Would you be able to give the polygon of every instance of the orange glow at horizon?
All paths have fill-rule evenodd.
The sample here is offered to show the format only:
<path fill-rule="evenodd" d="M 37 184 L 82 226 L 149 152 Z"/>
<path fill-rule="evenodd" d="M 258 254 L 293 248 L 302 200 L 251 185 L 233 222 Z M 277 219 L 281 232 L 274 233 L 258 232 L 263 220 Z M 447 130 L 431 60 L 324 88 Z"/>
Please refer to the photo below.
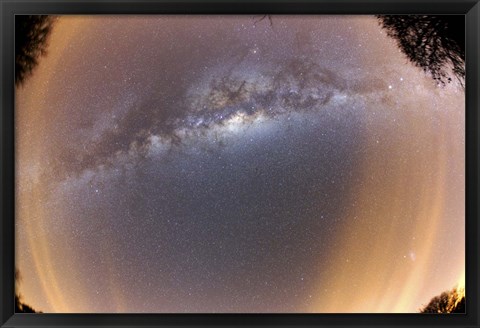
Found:
<path fill-rule="evenodd" d="M 319 313 L 407 313 L 416 312 L 433 297 L 455 286 L 460 293 L 465 292 L 464 199 L 465 181 L 459 181 L 453 173 L 464 172 L 465 153 L 464 146 L 464 97 L 449 89 L 436 90 L 422 72 L 413 67 L 406 70 L 436 98 L 434 106 L 441 108 L 424 113 L 422 109 L 431 106 L 427 98 L 404 100 L 406 105 L 400 119 L 395 118 L 382 125 L 372 120 L 365 120 L 365 128 L 376 133 L 364 134 L 363 145 L 367 150 L 360 159 L 360 176 L 344 194 L 351 206 L 344 214 L 341 233 L 335 236 L 329 261 L 311 264 L 318 272 L 318 280 L 311 283 L 313 303 L 302 307 L 300 312 Z M 106 237 L 98 246 L 98 253 L 102 255 L 102 263 L 82 263 L 73 261 L 73 255 L 77 250 L 71 248 L 67 240 L 60 239 L 61 249 L 53 247 L 49 238 L 57 238 L 44 232 L 44 227 L 53 220 L 43 204 L 49 203 L 47 194 L 55 192 L 44 188 L 49 176 L 37 163 L 47 166 L 45 156 L 50 151 L 48 133 L 55 128 L 55 119 L 48 119 L 48 108 L 43 112 L 28 112 L 27 108 L 35 108 L 47 98 L 59 103 L 63 98 L 49 93 L 48 80 L 58 72 L 52 68 L 65 66 L 63 56 L 65 49 L 75 43 L 76 37 L 93 35 L 96 31 L 90 28 L 92 17 L 69 16 L 59 18 L 51 36 L 48 54 L 24 88 L 16 91 L 17 103 L 16 124 L 25 129 L 17 136 L 16 170 L 22 172 L 22 176 L 17 175 L 16 206 L 16 264 L 25 278 L 17 287 L 27 303 L 44 312 L 65 313 L 96 312 L 91 308 L 89 296 L 95 288 L 87 283 L 93 277 L 82 277 L 77 282 L 70 279 L 83 265 L 98 265 L 98 279 L 108 292 L 103 297 L 113 301 L 98 312 L 132 312 L 129 306 L 129 294 L 119 276 L 121 260 L 114 257 L 114 239 Z M 368 59 L 368 52 L 363 52 L 358 56 L 365 61 L 381 60 L 385 53 L 399 61 L 404 59 L 390 41 L 374 59 Z M 358 36 L 365 30 L 374 31 L 379 28 L 372 17 L 358 22 Z M 368 108 L 364 111 L 375 111 L 382 115 L 388 116 L 387 108 Z M 358 102 L 376 102 L 368 95 L 360 95 Z M 386 94 L 382 99 L 388 106 L 397 100 Z M 448 260 L 449 271 L 443 269 L 442 260 Z M 135 20 L 124 23 L 137 27 Z M 434 115 L 436 120 L 433 124 L 429 115 Z"/>

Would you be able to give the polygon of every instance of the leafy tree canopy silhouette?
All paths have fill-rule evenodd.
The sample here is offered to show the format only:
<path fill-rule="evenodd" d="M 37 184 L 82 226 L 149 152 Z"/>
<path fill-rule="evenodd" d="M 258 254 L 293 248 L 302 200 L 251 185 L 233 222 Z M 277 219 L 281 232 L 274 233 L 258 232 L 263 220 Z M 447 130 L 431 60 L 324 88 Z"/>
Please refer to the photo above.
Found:
<path fill-rule="evenodd" d="M 419 311 L 422 313 L 466 313 L 465 308 L 465 293 L 460 291 L 455 288 L 450 291 L 446 291 L 439 295 L 433 298 L 424 308 Z"/>
<path fill-rule="evenodd" d="M 398 46 L 411 62 L 430 74 L 435 81 L 439 84 L 445 85 L 445 82 L 451 82 L 451 76 L 455 76 L 463 88 L 464 87 L 465 71 L 465 17 L 462 15 L 377 15 L 380 24 L 386 31 L 387 35 L 396 40 Z"/>
<path fill-rule="evenodd" d="M 35 68 L 38 64 L 39 58 L 47 53 L 48 39 L 51 33 L 55 17 L 46 15 L 15 15 L 15 83 L 17 86 L 23 84 L 26 79 L 30 76 Z"/>

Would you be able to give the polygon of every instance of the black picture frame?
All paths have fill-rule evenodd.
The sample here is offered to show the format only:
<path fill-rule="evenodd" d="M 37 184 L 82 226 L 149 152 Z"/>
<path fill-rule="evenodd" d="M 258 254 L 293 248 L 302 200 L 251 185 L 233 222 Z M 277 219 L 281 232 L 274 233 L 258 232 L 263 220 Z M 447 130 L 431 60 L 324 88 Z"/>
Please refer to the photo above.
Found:
<path fill-rule="evenodd" d="M 480 123 L 478 114 L 480 89 L 479 78 L 479 57 L 480 5 L 478 0 L 424 0 L 420 1 L 404 0 L 370 0 L 366 1 L 344 0 L 261 0 L 257 1 L 225 0 L 178 0 L 125 0 L 121 1 L 101 0 L 50 0 L 30 1 L 0 0 L 1 65 L 0 70 L 1 80 L 0 175 L 1 185 L 0 206 L 1 210 L 0 245 L 1 262 L 0 279 L 0 327 L 131 327 L 215 326 L 222 327 L 245 326 L 279 326 L 283 327 L 306 326 L 337 327 L 355 326 L 406 327 L 478 327 L 480 310 L 478 277 L 479 245 L 478 204 L 480 200 L 478 191 L 479 129 Z M 466 314 L 442 315 L 407 314 L 26 314 L 14 313 L 14 167 L 14 18 L 16 14 L 233 14 L 466 14 L 466 78 L 465 82 L 466 110 L 466 302 Z"/>

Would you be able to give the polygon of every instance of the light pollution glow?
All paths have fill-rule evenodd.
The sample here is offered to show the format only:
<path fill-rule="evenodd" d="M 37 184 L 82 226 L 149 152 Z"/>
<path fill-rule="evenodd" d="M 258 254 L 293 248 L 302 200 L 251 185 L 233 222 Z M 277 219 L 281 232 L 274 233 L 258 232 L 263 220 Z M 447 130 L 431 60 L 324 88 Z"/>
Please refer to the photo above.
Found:
<path fill-rule="evenodd" d="M 274 29 L 266 23 L 253 26 L 252 17 L 199 17 L 195 18 L 129 17 L 85 17 L 70 16 L 59 18 L 52 33 L 47 55 L 29 81 L 16 92 L 16 125 L 17 129 L 16 164 L 16 264 L 24 278 L 19 287 L 25 301 L 43 312 L 156 312 L 195 312 L 200 301 L 206 302 L 197 312 L 216 308 L 215 296 L 224 301 L 232 294 L 232 304 L 212 312 L 257 312 L 243 303 L 250 297 L 267 299 L 258 303 L 258 312 L 385 312 L 416 312 L 434 296 L 455 286 L 464 286 L 465 268 L 464 93 L 454 86 L 439 88 L 420 70 L 408 63 L 382 31 L 373 17 L 273 17 Z M 210 77 L 228 74 L 247 82 L 246 95 L 235 98 L 210 90 L 212 108 L 219 111 L 247 103 L 270 90 L 268 77 L 257 76 L 258 55 L 276 51 L 264 38 L 285 36 L 285 48 L 290 48 L 299 40 L 307 40 L 305 47 L 330 40 L 334 31 L 340 32 L 344 57 L 336 67 L 334 50 L 322 50 L 330 68 L 348 81 L 340 88 L 333 77 L 324 84 L 333 90 L 325 106 L 344 115 L 355 115 L 360 138 L 343 156 L 355 163 L 354 172 L 342 169 L 337 188 L 345 188 L 341 200 L 334 200 L 342 209 L 326 228 L 336 232 L 321 238 L 329 238 L 328 248 L 318 248 L 323 260 L 305 264 L 309 284 L 292 297 L 292 305 L 268 305 L 269 294 L 257 295 L 248 289 L 236 299 L 235 293 L 208 289 L 208 284 L 188 276 L 164 278 L 178 271 L 175 262 L 162 264 L 166 272 L 158 275 L 172 286 L 159 287 L 150 294 L 135 291 L 130 285 L 161 283 L 141 263 L 145 245 L 121 244 L 128 238 L 128 231 L 113 235 L 120 223 L 109 226 L 88 217 L 89 206 L 97 206 L 96 199 L 81 193 L 90 185 L 93 196 L 103 193 L 112 199 L 122 199 L 113 188 L 126 173 L 140 172 L 138 161 L 156 160 L 163 165 L 162 158 L 178 158 L 170 153 L 175 139 L 179 138 L 187 154 L 191 149 L 199 159 L 220 139 L 234 152 L 249 152 L 242 139 L 266 140 L 291 124 L 322 124 L 315 112 L 280 112 L 270 115 L 261 104 L 253 114 L 238 111 L 217 122 L 208 116 L 187 110 L 184 116 L 196 124 L 181 125 L 181 116 L 172 115 L 173 130 L 156 130 L 155 126 L 130 131 L 147 134 L 143 144 L 128 141 L 126 149 L 111 149 L 111 153 L 83 166 L 74 152 L 67 161 L 62 157 L 69 142 L 76 151 L 83 148 L 88 156 L 111 131 L 121 115 L 128 115 L 127 103 L 150 97 L 153 63 L 165 56 L 188 28 L 189 20 L 194 23 L 187 33 L 199 33 L 200 41 L 189 35 L 187 41 L 209 43 L 213 49 L 222 48 L 222 41 L 252 50 L 241 58 L 240 77 L 226 64 L 229 52 L 214 65 L 208 62 L 202 76 L 185 88 L 185 94 L 201 103 L 208 102 L 199 95 L 209 95 Z M 95 122 L 103 122 L 101 113 L 111 111 L 115 120 L 100 125 L 77 123 L 72 110 L 91 112 Z M 199 296 L 189 303 L 184 299 L 187 292 L 175 294 L 175 279 L 200 287 Z M 97 73 L 104 65 L 98 52 L 103 44 L 117 69 L 108 71 L 99 85 Z M 126 206 L 124 200 L 105 204 L 96 213 L 107 221 L 112 208 Z M 127 71 L 140 70 L 125 90 L 117 85 Z M 72 238 L 88 241 L 90 233 L 96 250 L 75 248 Z M 210 50 L 191 48 L 192 61 L 206 57 Z M 355 74 L 366 78 L 368 92 L 353 83 Z M 166 59 L 166 65 L 182 74 L 181 61 L 171 63 Z M 229 280 L 228 274 L 205 271 L 205 275 Z M 272 296 L 280 289 L 291 293 L 277 280 Z M 75 225 L 76 215 L 92 228 Z M 239 281 L 226 281 L 228 288 L 244 284 Z M 331 121 L 346 125 L 345 119 L 332 116 Z M 290 53 L 284 49 L 281 57 L 295 56 L 297 48 Z M 320 139 L 319 143 L 334 144 L 340 140 Z M 82 132 L 92 142 L 76 140 Z M 141 159 L 140 149 L 146 150 L 148 160 Z M 165 47 L 150 46 L 151 38 Z M 302 274 L 293 284 L 304 284 Z M 311 54 L 318 50 L 306 49 L 301 54 Z M 279 272 L 288 281 L 294 276 Z M 318 192 L 318 203 L 326 202 Z M 187 256 L 179 250 L 178 259 Z M 301 246 L 298 254 L 309 248 Z M 269 276 L 260 271 L 257 277 Z M 345 140 L 356 138 L 345 134 Z M 206 183 L 198 190 L 208 189 Z M 211 233 L 199 230 L 199 235 Z M 221 251 L 215 255 L 224 258 Z"/>

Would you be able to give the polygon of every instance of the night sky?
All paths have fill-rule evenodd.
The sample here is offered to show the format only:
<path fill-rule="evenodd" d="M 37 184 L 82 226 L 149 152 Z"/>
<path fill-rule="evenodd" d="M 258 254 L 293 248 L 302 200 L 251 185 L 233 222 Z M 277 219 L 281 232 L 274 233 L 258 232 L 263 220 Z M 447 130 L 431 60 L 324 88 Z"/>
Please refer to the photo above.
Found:
<path fill-rule="evenodd" d="M 272 16 L 272 24 L 259 16 L 63 16 L 55 24 L 47 53 L 30 79 L 16 91 L 16 265 L 23 277 L 18 289 L 26 303 L 45 312 L 415 312 L 435 296 L 463 280 L 465 268 L 465 117 L 464 90 L 454 82 L 442 87 L 408 61 L 372 16 Z"/>

